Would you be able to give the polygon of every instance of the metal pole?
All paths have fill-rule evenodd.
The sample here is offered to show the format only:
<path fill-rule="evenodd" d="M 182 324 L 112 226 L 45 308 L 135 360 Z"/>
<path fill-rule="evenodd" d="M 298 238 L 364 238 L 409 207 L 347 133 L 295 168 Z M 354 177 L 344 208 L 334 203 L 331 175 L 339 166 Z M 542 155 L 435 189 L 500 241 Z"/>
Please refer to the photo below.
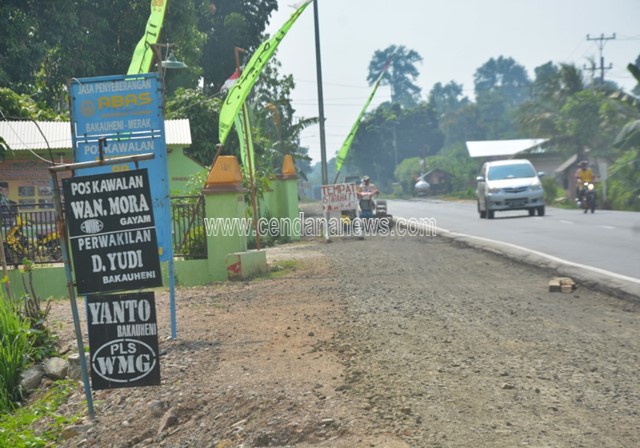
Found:
<path fill-rule="evenodd" d="M 315 41 L 316 55 L 317 79 L 318 93 L 319 115 L 320 143 L 321 149 L 321 161 L 322 183 L 324 185 L 328 184 L 327 158 L 326 153 L 325 128 L 325 123 L 323 97 L 323 90 L 320 45 L 319 29 L 318 12 L 318 0 L 313 0 L 314 8 Z"/>
<path fill-rule="evenodd" d="M 252 163 L 251 158 L 252 155 L 250 151 L 249 142 L 249 137 L 248 133 L 250 132 L 245 104 L 243 102 L 242 107 L 242 112 L 245 138 L 245 142 L 247 150 L 247 160 L 250 179 L 250 187 L 253 216 L 253 221 L 256 240 L 256 250 L 260 250 L 260 235 L 258 231 L 258 222 L 259 218 L 257 209 L 255 188 Z"/>
<path fill-rule="evenodd" d="M 82 336 L 82 330 L 80 326 L 79 316 L 74 288 L 74 284 L 71 273 L 71 265 L 69 256 L 68 243 L 66 235 L 66 221 L 63 214 L 61 197 L 57 175 L 57 168 L 60 165 L 50 168 L 50 173 L 52 177 L 54 197 L 54 202 L 57 218 L 57 229 L 65 270 L 68 290 L 73 319 L 82 377 L 84 386 L 85 395 L 87 400 L 88 412 L 90 418 L 95 421 L 95 413 L 93 405 L 91 389 L 89 381 L 88 370 L 86 361 Z"/>
<path fill-rule="evenodd" d="M 252 205 L 254 229 L 256 238 L 256 250 L 260 250 L 260 236 L 258 230 L 258 220 L 259 218 L 257 209 L 255 185 L 253 173 L 252 156 L 252 152 L 249 143 L 249 134 L 250 130 L 248 116 L 244 102 L 241 107 L 244 130 L 245 145 L 247 153 L 247 167 L 249 172 L 251 203 Z M 239 47 L 235 47 L 235 59 L 236 69 L 240 74 L 240 65 L 239 52 L 245 52 L 245 50 Z"/>
<path fill-rule="evenodd" d="M 175 289 L 175 272 L 173 256 L 173 251 L 172 256 L 168 261 L 170 298 L 170 312 L 171 332 L 171 336 L 172 340 L 177 340 L 177 329 L 176 312 Z M 173 244 L 172 240 L 170 243 Z"/>

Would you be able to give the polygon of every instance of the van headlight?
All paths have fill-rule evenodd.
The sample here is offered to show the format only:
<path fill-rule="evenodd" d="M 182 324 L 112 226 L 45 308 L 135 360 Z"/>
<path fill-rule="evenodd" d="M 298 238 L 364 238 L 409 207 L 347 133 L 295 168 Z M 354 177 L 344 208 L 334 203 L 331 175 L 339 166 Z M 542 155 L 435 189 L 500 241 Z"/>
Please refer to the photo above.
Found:
<path fill-rule="evenodd" d="M 531 191 L 538 191 L 542 190 L 542 186 L 540 185 L 533 185 L 530 187 Z"/>
<path fill-rule="evenodd" d="M 499 188 L 490 188 L 488 189 L 489 193 L 494 194 L 501 193 L 502 190 Z"/>

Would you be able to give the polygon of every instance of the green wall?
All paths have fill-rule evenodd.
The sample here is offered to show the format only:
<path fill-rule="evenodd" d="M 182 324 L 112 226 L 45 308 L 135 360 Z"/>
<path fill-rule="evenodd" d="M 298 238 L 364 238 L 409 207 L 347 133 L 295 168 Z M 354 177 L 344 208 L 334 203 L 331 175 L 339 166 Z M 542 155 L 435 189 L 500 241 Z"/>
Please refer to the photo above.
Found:
<path fill-rule="evenodd" d="M 172 148 L 167 155 L 167 161 L 171 195 L 185 195 L 194 185 L 189 186 L 189 182 L 196 174 L 201 174 L 205 177 L 208 172 L 208 168 L 202 166 L 186 155 L 184 153 L 184 148 Z"/>
<path fill-rule="evenodd" d="M 46 299 L 50 297 L 59 298 L 69 296 L 68 291 L 65 271 L 62 266 L 48 267 L 40 266 L 36 265 L 32 275 L 33 288 L 38 296 L 42 299 Z M 174 260 L 174 266 L 176 286 L 200 286 L 210 283 L 208 268 L 209 260 Z M 29 282 L 28 274 L 22 274 L 17 270 L 12 269 L 8 271 L 8 275 L 12 292 L 15 297 L 22 297 L 25 293 L 25 289 L 21 278 L 23 275 L 27 286 Z M 168 289 L 168 263 L 164 262 L 161 265 L 163 277 L 163 286 Z"/>

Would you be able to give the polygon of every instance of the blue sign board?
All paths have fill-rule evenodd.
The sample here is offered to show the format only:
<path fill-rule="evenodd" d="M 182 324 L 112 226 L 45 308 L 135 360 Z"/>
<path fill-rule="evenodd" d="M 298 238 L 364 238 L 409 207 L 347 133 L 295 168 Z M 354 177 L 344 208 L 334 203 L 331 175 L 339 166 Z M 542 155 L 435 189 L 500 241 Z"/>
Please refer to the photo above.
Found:
<path fill-rule="evenodd" d="M 104 158 L 136 155 L 146 153 L 154 153 L 154 159 L 139 162 L 139 168 L 147 168 L 151 182 L 151 193 L 157 232 L 158 243 L 161 261 L 169 261 L 172 257 L 171 220 L 168 171 L 163 109 L 162 87 L 158 73 L 73 79 L 70 84 L 72 136 L 75 162 L 97 161 L 100 156 L 100 142 L 102 138 L 103 154 Z M 99 166 L 80 170 L 79 175 L 91 175 L 133 170 L 137 168 L 134 163 Z"/>

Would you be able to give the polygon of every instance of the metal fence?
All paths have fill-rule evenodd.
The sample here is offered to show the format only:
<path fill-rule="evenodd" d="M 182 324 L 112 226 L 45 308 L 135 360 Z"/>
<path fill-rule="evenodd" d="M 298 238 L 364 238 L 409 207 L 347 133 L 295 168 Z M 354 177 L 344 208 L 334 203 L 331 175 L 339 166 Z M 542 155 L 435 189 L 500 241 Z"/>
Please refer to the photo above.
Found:
<path fill-rule="evenodd" d="M 22 264 L 25 257 L 35 263 L 54 263 L 63 261 L 56 225 L 56 216 L 54 208 L 36 210 L 33 205 L 13 204 L 3 204 L 0 208 L 0 228 L 6 260 L 8 265 L 16 266 Z M 204 197 L 200 196 L 183 196 L 171 198 L 172 231 L 174 255 L 188 259 L 202 259 L 207 257 L 207 248 L 204 224 L 205 211 L 204 204 Z"/>
<path fill-rule="evenodd" d="M 53 263 L 62 261 L 62 254 L 56 226 L 56 217 L 55 210 L 51 209 L 35 210 L 33 205 L 10 204 L 0 208 L 0 220 L 5 256 L 7 264 L 17 266 L 26 258 L 36 263 Z"/>
<path fill-rule="evenodd" d="M 205 207 L 204 198 L 201 194 L 196 196 L 177 196 L 171 198 L 172 232 L 173 238 L 174 256 L 183 257 L 186 259 L 202 259 L 207 258 L 207 244 L 204 224 L 205 212 Z"/>

